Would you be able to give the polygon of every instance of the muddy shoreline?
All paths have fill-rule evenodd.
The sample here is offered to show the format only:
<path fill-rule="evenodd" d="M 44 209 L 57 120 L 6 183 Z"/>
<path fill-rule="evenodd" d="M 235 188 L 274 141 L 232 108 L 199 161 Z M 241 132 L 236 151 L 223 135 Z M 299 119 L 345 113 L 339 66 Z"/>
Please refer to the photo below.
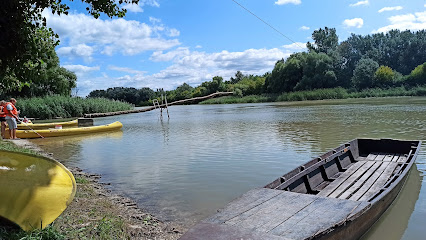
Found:
<path fill-rule="evenodd" d="M 85 229 L 84 235 L 92 235 L 93 238 L 101 238 L 95 229 L 107 219 L 112 223 L 118 223 L 118 228 L 123 232 L 116 232 L 112 239 L 158 239 L 171 240 L 178 239 L 183 233 L 186 230 L 184 226 L 176 222 L 164 222 L 158 219 L 150 213 L 139 207 L 135 201 L 129 198 L 113 193 L 105 187 L 108 183 L 99 183 L 100 175 L 91 173 L 87 173 L 77 167 L 70 167 L 66 166 L 73 174 L 77 183 L 77 192 L 72 202 L 56 221 L 52 224 L 61 231 L 78 233 L 71 238 L 79 238 L 78 232 L 82 232 L 81 229 Z M 54 158 L 53 154 L 45 152 L 36 145 L 26 140 L 18 140 L 10 141 L 20 147 L 29 149 L 42 155 L 60 162 L 60 160 Z"/>

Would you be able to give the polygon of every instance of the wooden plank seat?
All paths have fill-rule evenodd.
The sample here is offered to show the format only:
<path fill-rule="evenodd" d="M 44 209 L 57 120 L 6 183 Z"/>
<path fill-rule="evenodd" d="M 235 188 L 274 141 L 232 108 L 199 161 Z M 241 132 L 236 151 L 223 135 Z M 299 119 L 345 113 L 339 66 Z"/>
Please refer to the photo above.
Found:
<path fill-rule="evenodd" d="M 371 153 L 366 157 L 362 157 L 356 158 L 357 162 L 351 166 L 348 170 L 343 173 L 336 179 L 318 193 L 317 195 L 320 196 L 358 201 L 368 201 L 378 190 L 384 186 L 387 181 L 394 173 L 401 161 L 405 161 L 406 157 L 400 154 L 378 153 Z"/>

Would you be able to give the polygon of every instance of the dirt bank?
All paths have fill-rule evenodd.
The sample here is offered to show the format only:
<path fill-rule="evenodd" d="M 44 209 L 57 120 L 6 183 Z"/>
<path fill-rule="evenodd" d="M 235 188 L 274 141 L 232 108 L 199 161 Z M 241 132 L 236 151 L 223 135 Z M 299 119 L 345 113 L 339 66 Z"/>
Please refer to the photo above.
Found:
<path fill-rule="evenodd" d="M 166 240 L 177 239 L 183 234 L 184 227 L 176 223 L 163 222 L 153 216 L 137 206 L 136 202 L 128 198 L 113 193 L 104 186 L 109 184 L 99 182 L 100 176 L 95 174 L 85 173 L 80 168 L 67 168 L 73 173 L 77 183 L 77 192 L 75 198 L 69 206 L 53 224 L 53 226 L 66 236 L 67 239 L 82 239 L 80 238 L 95 239 L 162 239 Z M 45 152 L 32 143 L 26 140 L 15 140 L 10 141 L 21 147 L 27 148 L 40 154 L 56 160 L 51 154 Z"/>

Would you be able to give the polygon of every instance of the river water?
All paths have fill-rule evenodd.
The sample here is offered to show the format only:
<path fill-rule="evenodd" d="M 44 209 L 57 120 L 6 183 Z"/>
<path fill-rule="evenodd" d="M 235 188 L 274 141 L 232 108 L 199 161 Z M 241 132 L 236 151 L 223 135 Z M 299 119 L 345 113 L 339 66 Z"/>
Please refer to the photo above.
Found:
<path fill-rule="evenodd" d="M 294 168 L 320 154 L 355 138 L 388 138 L 422 140 L 426 137 L 426 98 L 404 98 L 397 98 L 332 100 L 285 103 L 173 106 L 169 108 L 170 120 L 165 115 L 161 121 L 157 111 L 95 119 L 95 126 L 119 120 L 124 124 L 123 131 L 63 138 L 37 139 L 33 141 L 68 166 L 77 166 L 88 172 L 102 174 L 102 181 L 111 183 L 112 190 L 135 199 L 141 207 L 152 212 L 161 219 L 180 222 L 189 227 L 221 208 L 238 196 L 255 187 L 261 187 Z M 426 234 L 424 223 L 426 216 L 426 184 L 423 178 L 426 170 L 426 147 L 423 147 L 404 190 L 392 207 L 367 235 L 364 239 L 423 239 Z"/>

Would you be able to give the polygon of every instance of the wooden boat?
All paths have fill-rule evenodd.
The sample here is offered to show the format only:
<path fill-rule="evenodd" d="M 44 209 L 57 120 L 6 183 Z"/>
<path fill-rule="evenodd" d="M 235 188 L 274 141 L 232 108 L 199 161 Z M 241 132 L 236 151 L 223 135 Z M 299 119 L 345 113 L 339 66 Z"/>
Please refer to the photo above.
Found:
<path fill-rule="evenodd" d="M 33 131 L 34 130 L 16 130 L 16 134 L 18 138 L 40 138 L 40 135 L 44 137 L 50 137 L 67 136 L 93 133 L 109 131 L 118 130 L 122 128 L 122 123 L 118 121 L 110 124 L 97 126 L 83 127 L 74 128 L 54 129 L 45 129 Z M 9 131 L 6 131 L 6 138 L 9 138 Z"/>
<path fill-rule="evenodd" d="M 284 175 L 262 188 L 255 189 L 248 192 L 230 203 L 221 211 L 198 224 L 181 237 L 182 240 L 195 239 L 263 239 L 289 240 L 310 239 L 358 239 L 375 223 L 391 204 L 400 191 L 415 160 L 420 148 L 421 142 L 386 139 L 377 140 L 371 139 L 355 139 L 306 163 Z"/>
<path fill-rule="evenodd" d="M 8 223 L 13 223 L 19 226 L 24 230 L 28 231 L 37 228 L 44 228 L 55 220 L 66 208 L 71 202 L 76 192 L 76 182 L 71 172 L 60 163 L 54 160 L 48 158 L 26 154 L 4 151 L 0 151 L 0 219 L 6 219 Z"/>
<path fill-rule="evenodd" d="M 33 122 L 25 123 L 19 123 L 18 125 L 18 129 L 23 130 L 28 130 L 31 128 L 36 130 L 38 129 L 42 129 L 55 128 L 55 126 L 59 125 L 63 127 L 63 128 L 70 127 L 77 127 L 78 123 L 78 121 L 76 118 L 75 120 L 63 122 L 59 122 L 43 123 L 31 123 Z"/>

